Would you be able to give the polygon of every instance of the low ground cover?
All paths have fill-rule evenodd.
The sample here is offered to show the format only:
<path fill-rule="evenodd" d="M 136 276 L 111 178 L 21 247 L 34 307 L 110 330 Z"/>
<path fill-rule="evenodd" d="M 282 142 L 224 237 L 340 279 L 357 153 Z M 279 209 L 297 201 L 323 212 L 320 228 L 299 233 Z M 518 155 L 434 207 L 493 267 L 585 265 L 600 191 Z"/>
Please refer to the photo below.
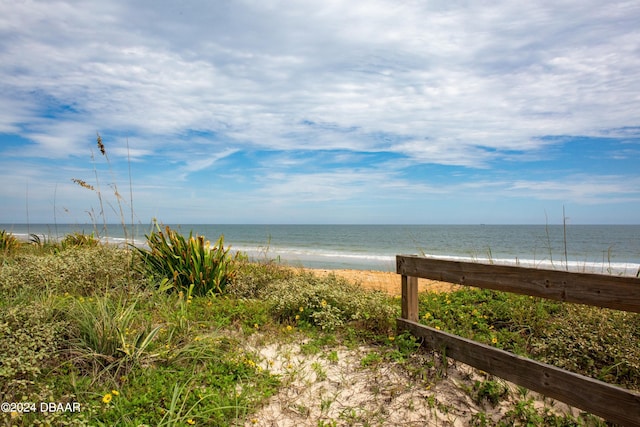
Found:
<path fill-rule="evenodd" d="M 213 292 L 173 283 L 171 275 L 155 274 L 144 266 L 144 256 L 128 249 L 94 244 L 91 238 L 75 236 L 62 245 L 53 242 L 7 243 L 0 253 L 0 397 L 14 405 L 0 413 L 4 425 L 272 425 L 391 425 L 399 417 L 421 426 L 429 416 L 451 426 L 462 421 L 476 425 L 599 425 L 602 421 L 575 411 L 560 411 L 552 403 L 498 379 L 464 367 L 423 348 L 410 335 L 396 335 L 394 321 L 399 313 L 399 299 L 368 290 L 333 275 L 322 277 L 267 261 L 253 262 L 239 258 L 224 266 L 234 280 L 214 282 Z M 604 312 L 485 291 L 463 290 L 449 293 L 421 295 L 421 318 L 425 323 L 637 390 L 640 322 L 637 315 Z M 58 410 L 42 410 L 41 403 L 55 403 Z M 200 239 L 185 240 L 186 245 L 199 245 Z"/>

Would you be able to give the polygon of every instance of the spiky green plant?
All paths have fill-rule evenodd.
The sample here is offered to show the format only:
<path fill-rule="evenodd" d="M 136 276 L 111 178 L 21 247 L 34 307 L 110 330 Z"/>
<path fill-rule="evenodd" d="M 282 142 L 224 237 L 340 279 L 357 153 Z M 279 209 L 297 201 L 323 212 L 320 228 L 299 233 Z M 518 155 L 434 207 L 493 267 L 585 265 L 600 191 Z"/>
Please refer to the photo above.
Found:
<path fill-rule="evenodd" d="M 165 226 L 164 233 L 156 223 L 156 230 L 146 236 L 149 249 L 134 247 L 142 259 L 142 271 L 160 278 L 166 278 L 171 281 L 176 289 L 189 292 L 194 295 L 205 295 L 209 293 L 222 294 L 235 277 L 236 273 L 236 267 L 235 262 L 237 255 L 233 257 L 229 255 L 229 248 L 225 249 L 223 236 L 220 236 L 214 246 L 202 236 L 194 236 L 190 231 L 188 239 L 168 226 Z"/>
<path fill-rule="evenodd" d="M 20 245 L 20 243 L 17 238 L 10 233 L 6 232 L 6 230 L 0 230 L 0 253 L 10 253 L 16 250 Z"/>
<path fill-rule="evenodd" d="M 98 297 L 89 299 L 79 298 L 72 307 L 73 315 L 77 329 L 77 338 L 74 342 L 73 353 L 82 359 L 100 367 L 111 367 L 117 370 L 122 368 L 127 369 L 133 364 L 140 362 L 146 354 L 150 344 L 160 329 L 160 325 L 153 328 L 148 324 L 140 319 L 136 312 L 137 301 L 129 302 L 122 300 L 113 301 L 108 297 Z"/>

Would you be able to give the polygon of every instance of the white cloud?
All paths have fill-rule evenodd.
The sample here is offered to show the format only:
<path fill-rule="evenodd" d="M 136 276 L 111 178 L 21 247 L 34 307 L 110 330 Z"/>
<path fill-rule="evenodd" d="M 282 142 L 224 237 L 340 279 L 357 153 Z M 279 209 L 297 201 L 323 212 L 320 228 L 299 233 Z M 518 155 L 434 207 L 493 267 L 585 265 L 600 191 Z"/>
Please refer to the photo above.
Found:
<path fill-rule="evenodd" d="M 507 192 L 513 194 L 522 194 L 542 200 L 569 200 L 576 203 L 589 204 L 603 204 L 623 202 L 635 202 L 640 201 L 640 178 L 630 178 L 623 176 L 600 176 L 579 175 L 568 177 L 564 180 L 531 181 L 519 180 L 506 187 Z"/>
<path fill-rule="evenodd" d="M 507 159 L 513 163 L 539 157 L 546 149 L 563 144 L 565 140 L 542 138 L 555 135 L 637 137 L 640 83 L 636 77 L 639 68 L 640 4 L 632 1 L 559 1 L 468 3 L 378 0 L 362 4 L 346 1 L 129 2 L 121 0 L 95 2 L 65 1 L 0 1 L 0 133 L 16 133 L 33 141 L 33 145 L 2 153 L 60 159 L 89 153 L 97 131 L 109 136 L 109 154 L 143 164 L 147 158 L 174 167 L 173 179 L 187 178 L 242 150 L 331 151 L 387 154 L 404 157 L 386 164 L 398 168 L 413 164 L 437 164 L 486 170 Z M 262 175 L 279 198 L 295 193 L 310 200 L 345 199 L 354 194 L 369 194 L 371 168 L 336 172 L 303 171 L 282 169 L 283 176 Z M 568 186 L 522 181 L 511 187 L 512 194 L 522 191 L 542 199 L 558 194 L 591 203 L 615 188 L 599 184 L 595 178 L 591 192 L 576 182 Z M 438 188 L 416 180 L 385 176 L 372 181 L 426 191 L 460 190 L 453 185 Z M 633 154 L 618 150 L 619 159 Z"/>

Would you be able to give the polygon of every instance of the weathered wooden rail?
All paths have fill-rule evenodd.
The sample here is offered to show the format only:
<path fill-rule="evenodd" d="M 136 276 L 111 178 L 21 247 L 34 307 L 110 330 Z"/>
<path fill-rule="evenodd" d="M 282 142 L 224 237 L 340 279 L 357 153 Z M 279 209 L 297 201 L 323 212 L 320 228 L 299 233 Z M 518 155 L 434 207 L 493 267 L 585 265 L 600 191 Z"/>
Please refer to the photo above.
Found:
<path fill-rule="evenodd" d="M 398 327 L 424 339 L 426 344 L 435 349 L 446 349 L 447 356 L 547 396 L 551 397 L 620 425 L 631 426 L 640 426 L 640 393 L 613 385 L 523 357 L 480 343 L 426 326 L 418 322 L 418 278 L 423 278 L 556 300 L 640 313 L 640 278 L 625 277 L 476 263 L 441 260 L 410 255 L 397 255 L 397 271 L 402 277 L 402 314 L 397 321 Z"/>

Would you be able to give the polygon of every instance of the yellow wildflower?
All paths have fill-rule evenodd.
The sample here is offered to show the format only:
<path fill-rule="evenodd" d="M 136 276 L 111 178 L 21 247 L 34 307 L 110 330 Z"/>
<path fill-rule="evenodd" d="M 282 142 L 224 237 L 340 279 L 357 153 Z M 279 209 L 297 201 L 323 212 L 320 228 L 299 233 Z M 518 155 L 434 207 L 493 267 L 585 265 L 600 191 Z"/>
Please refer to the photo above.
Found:
<path fill-rule="evenodd" d="M 323 308 L 327 306 L 327 304 L 326 300 L 323 299 L 321 302 L 321 305 Z"/>
<path fill-rule="evenodd" d="M 491 341 L 493 345 L 494 344 L 497 344 L 498 340 L 497 337 L 493 337 Z"/>
<path fill-rule="evenodd" d="M 118 396 L 119 394 L 120 393 L 116 390 L 112 390 L 111 393 L 113 396 Z"/>
<path fill-rule="evenodd" d="M 290 331 L 294 328 L 290 325 L 287 325 L 286 330 L 288 331 Z"/>
<path fill-rule="evenodd" d="M 302 307 L 299 307 L 299 311 L 302 312 L 304 311 L 304 307 L 300 306 Z"/>
<path fill-rule="evenodd" d="M 102 401 L 103 403 L 108 404 L 111 402 L 113 397 L 111 393 L 108 393 L 103 396 Z"/>
<path fill-rule="evenodd" d="M 186 420 L 187 424 L 191 425 L 195 425 L 196 424 L 194 420 L 190 418 L 189 420 L 188 418 L 187 422 Z"/>
<path fill-rule="evenodd" d="M 394 341 L 395 339 L 395 337 L 394 336 L 390 336 L 388 337 L 389 341 Z"/>

